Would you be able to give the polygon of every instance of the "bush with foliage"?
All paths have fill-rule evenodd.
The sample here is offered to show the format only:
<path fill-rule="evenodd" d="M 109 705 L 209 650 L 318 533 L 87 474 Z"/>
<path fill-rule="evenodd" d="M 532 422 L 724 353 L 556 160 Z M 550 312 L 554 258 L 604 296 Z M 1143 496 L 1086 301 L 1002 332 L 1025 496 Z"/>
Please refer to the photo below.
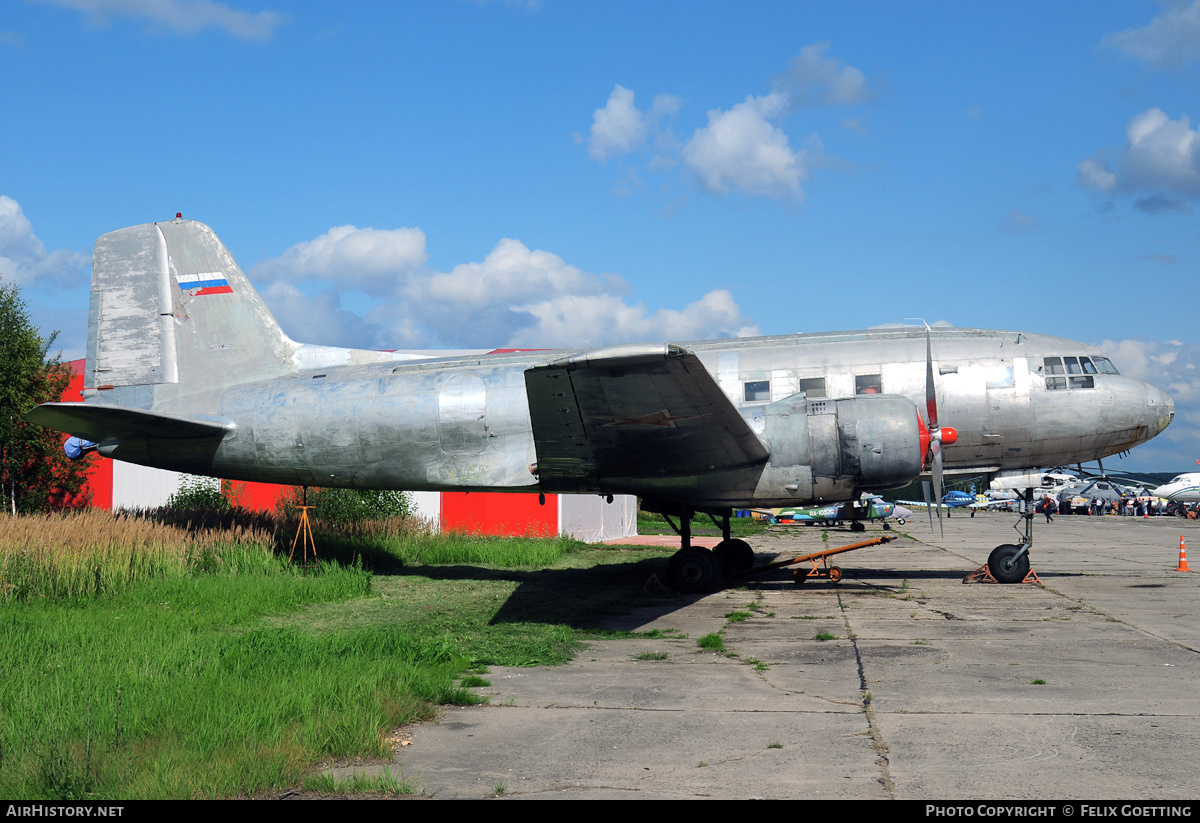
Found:
<path fill-rule="evenodd" d="M 222 481 L 212 478 L 189 475 L 182 480 L 178 489 L 168 497 L 165 508 L 173 510 L 206 511 L 224 511 L 231 508 L 229 496 L 229 481 Z"/>
<path fill-rule="evenodd" d="M 17 286 L 0 280 L 0 487 L 3 493 L 4 508 L 12 512 L 34 512 L 86 506 L 88 501 L 81 493 L 93 460 L 90 455 L 74 462 L 63 453 L 64 434 L 29 423 L 23 417 L 38 404 L 60 401 L 72 378 L 71 368 L 49 353 L 57 332 L 44 339 L 31 322 Z"/>
<path fill-rule="evenodd" d="M 309 487 L 307 494 L 307 504 L 311 507 L 310 516 L 327 523 L 346 523 L 395 517 L 408 517 L 412 512 L 411 500 L 406 492 L 383 490 L 329 488 Z M 303 504 L 304 494 L 302 487 L 295 487 L 280 500 L 280 512 L 290 516 L 298 513 L 298 507 Z"/>

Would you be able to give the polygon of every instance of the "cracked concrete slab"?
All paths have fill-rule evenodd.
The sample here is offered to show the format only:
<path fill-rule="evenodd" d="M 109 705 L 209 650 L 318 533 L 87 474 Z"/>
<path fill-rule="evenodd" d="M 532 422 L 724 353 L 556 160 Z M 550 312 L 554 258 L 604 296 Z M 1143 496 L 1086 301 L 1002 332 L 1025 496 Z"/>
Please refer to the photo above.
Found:
<path fill-rule="evenodd" d="M 837 557 L 847 577 L 839 586 L 817 581 L 798 586 L 781 570 L 705 597 L 681 598 L 670 608 L 613 617 L 613 629 L 675 629 L 671 637 L 596 640 L 569 665 L 550 668 L 492 668 L 487 706 L 445 709 L 439 721 L 406 729 L 413 742 L 390 763 L 438 797 L 589 798 L 948 798 L 954 799 L 1191 798 L 1200 794 L 1200 735 L 1198 575 L 1174 573 L 1180 532 L 1197 527 L 1181 520 L 1062 517 L 1037 529 L 1033 564 L 1044 586 L 961 585 L 962 577 L 985 561 L 991 547 L 1013 541 L 1013 515 L 983 514 L 947 520 L 944 540 L 910 522 L 911 538 Z M 760 561 L 821 548 L 821 529 L 791 528 L 754 540 Z M 720 630 L 731 656 L 697 648 L 697 637 Z M 855 542 L 858 536 L 832 529 L 829 546 Z M 730 623 L 726 612 L 748 610 L 751 618 Z"/>

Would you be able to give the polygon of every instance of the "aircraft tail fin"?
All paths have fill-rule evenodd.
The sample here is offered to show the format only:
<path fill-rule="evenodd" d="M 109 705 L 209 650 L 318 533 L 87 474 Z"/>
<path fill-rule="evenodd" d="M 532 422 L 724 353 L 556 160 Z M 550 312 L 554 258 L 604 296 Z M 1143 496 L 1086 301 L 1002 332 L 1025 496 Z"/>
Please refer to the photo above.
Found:
<path fill-rule="evenodd" d="M 293 372 L 292 357 L 298 346 L 288 338 L 215 233 L 203 223 L 178 219 L 171 222 L 144 224 L 105 234 L 97 241 L 94 254 L 85 389 L 126 389 L 120 395 L 150 388 L 149 396 L 158 396 L 153 387 L 179 384 L 178 397 L 202 386 L 207 390 Z"/>

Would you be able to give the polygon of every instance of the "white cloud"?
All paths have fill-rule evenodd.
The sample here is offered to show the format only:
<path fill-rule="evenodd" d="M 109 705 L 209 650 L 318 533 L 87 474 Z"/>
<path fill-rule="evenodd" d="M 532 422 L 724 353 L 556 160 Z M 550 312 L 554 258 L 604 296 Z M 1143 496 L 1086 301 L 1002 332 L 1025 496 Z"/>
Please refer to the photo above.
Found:
<path fill-rule="evenodd" d="M 287 15 L 273 10 L 250 13 L 230 8 L 227 4 L 205 0 L 41 0 L 85 12 L 96 25 L 107 25 L 111 18 L 128 18 L 145 20 L 157 26 L 164 27 L 175 34 L 190 35 L 209 29 L 218 29 L 233 37 L 248 40 L 268 40 L 275 29 L 287 21 Z"/>
<path fill-rule="evenodd" d="M 1157 68 L 1175 69 L 1200 58 L 1200 0 L 1194 0 L 1188 5 L 1175 3 L 1156 17 L 1146 26 L 1114 33 L 1104 37 L 1102 44 L 1118 49 Z"/>
<path fill-rule="evenodd" d="M 1191 464 L 1192 458 L 1200 458 L 1200 344 L 1184 344 L 1177 341 L 1153 341 L 1130 339 L 1115 341 L 1106 339 L 1098 345 L 1110 358 L 1122 374 L 1149 382 L 1167 392 L 1176 404 L 1176 418 L 1163 434 L 1133 452 L 1134 458 L 1147 466 L 1148 470 L 1173 471 L 1180 464 Z"/>
<path fill-rule="evenodd" d="M 252 267 L 252 279 L 267 283 L 262 295 L 287 332 L 300 341 L 368 348 L 430 348 L 566 347 L 646 340 L 675 340 L 757 334 L 757 328 L 744 317 L 729 292 L 715 289 L 681 310 L 663 309 L 651 312 L 642 303 L 630 304 L 624 296 L 631 288 L 621 276 L 588 273 L 545 250 L 532 250 L 516 239 L 502 239 L 482 261 L 463 263 L 444 273 L 425 269 L 424 234 L 413 228 L 390 232 L 339 227 L 314 240 L 296 244 L 281 256 Z M 337 290 L 354 287 L 375 297 L 362 316 L 342 307 Z M 306 281 L 330 285 L 315 297 L 308 297 L 296 284 Z M 369 241 L 349 245 L 346 240 L 371 231 Z"/>
<path fill-rule="evenodd" d="M 1127 144 L 1112 169 L 1100 156 L 1084 160 L 1077 168 L 1080 182 L 1090 188 L 1107 192 L 1140 195 L 1134 202 L 1134 206 L 1147 212 L 1188 210 L 1187 201 L 1200 198 L 1200 130 L 1193 130 L 1186 115 L 1172 121 L 1161 109 L 1152 108 L 1131 118 L 1126 130 Z"/>
<path fill-rule="evenodd" d="M 408 276 L 426 263 L 425 236 L 421 230 L 412 228 L 380 230 L 347 225 L 333 228 L 316 239 L 295 244 L 276 259 L 256 265 L 251 269 L 256 279 L 318 279 L 347 288 L 356 288 L 375 296 L 385 296 L 393 293 L 403 285 Z"/>
<path fill-rule="evenodd" d="M 594 111 L 588 150 L 593 158 L 604 162 L 609 156 L 627 154 L 635 150 L 644 142 L 646 134 L 646 117 L 634 104 L 634 91 L 616 84 L 605 107 Z"/>
<path fill-rule="evenodd" d="M 342 307 L 340 297 L 336 292 L 326 290 L 315 296 L 309 296 L 290 283 L 278 280 L 262 290 L 261 295 L 284 330 L 292 339 L 324 345 L 377 350 L 394 348 L 385 337 L 382 327 Z"/>
<path fill-rule="evenodd" d="M 656 95 L 648 113 L 635 106 L 633 91 L 617 84 L 604 107 L 594 111 L 588 147 L 589 154 L 598 161 L 631 154 L 652 141 L 654 152 L 643 168 L 650 172 L 666 172 L 683 162 L 708 193 L 722 195 L 733 191 L 799 202 L 804 196 L 801 185 L 808 178 L 808 170 L 822 159 L 819 136 L 813 135 L 808 150 L 794 150 L 779 121 L 789 113 L 806 106 L 845 106 L 871 102 L 875 96 L 863 72 L 827 55 L 830 43 L 817 43 L 804 47 L 781 73 L 772 78 L 772 92 L 758 96 L 751 95 L 728 109 L 709 109 L 706 125 L 696 128 L 688 141 L 679 141 L 666 121 L 677 116 L 684 106 L 681 98 L 667 94 Z M 627 170 L 614 192 L 622 196 L 641 187 L 637 172 Z M 866 137 L 862 118 L 841 120 L 842 126 Z"/>
<path fill-rule="evenodd" d="M 1077 174 L 1081 184 L 1088 188 L 1104 191 L 1115 189 L 1117 185 L 1117 179 L 1115 174 L 1103 167 L 1102 162 L 1096 158 L 1088 158 L 1077 165 Z"/>
<path fill-rule="evenodd" d="M 86 282 L 86 274 L 91 261 L 90 256 L 82 253 L 65 250 L 46 251 L 44 244 L 34 233 L 30 222 L 17 202 L 9 197 L 0 195 L 0 273 L 10 282 L 41 287 L 71 287 Z"/>
<path fill-rule="evenodd" d="M 696 173 L 707 190 L 718 195 L 737 190 L 750 194 L 799 200 L 804 197 L 800 185 L 807 175 L 803 157 L 791 149 L 787 135 L 769 121 L 783 113 L 786 103 L 785 95 L 773 93 L 760 97 L 750 97 L 726 111 L 712 110 L 708 112 L 708 125 L 696 130 L 683 149 L 684 162 Z"/>
<path fill-rule="evenodd" d="M 538 250 L 532 251 L 519 241 L 505 238 L 501 240 L 482 262 L 460 264 L 448 273 L 436 273 L 410 288 L 408 296 L 456 305 L 482 305 L 498 303 L 526 304 L 548 294 L 589 295 L 629 291 L 624 279 L 614 275 L 602 278 L 567 264 L 556 254 Z"/>
<path fill-rule="evenodd" d="M 874 94 L 861 70 L 845 65 L 838 59 L 825 56 L 831 43 L 824 42 L 806 46 L 794 57 L 785 71 L 773 78 L 775 90 L 785 95 L 792 106 L 837 105 L 853 105 L 874 101 Z"/>
<path fill-rule="evenodd" d="M 1016 235 L 1028 234 L 1036 231 L 1040 226 L 1038 220 L 1034 217 L 1017 210 L 1011 210 L 1008 215 L 1002 223 L 1002 228 L 1009 233 Z"/>
<path fill-rule="evenodd" d="M 668 340 L 673 341 L 718 337 L 751 336 L 759 334 L 758 328 L 745 318 L 730 293 L 724 290 L 714 290 L 681 310 L 661 309 L 651 314 L 642 303 L 630 305 L 616 295 L 577 296 L 564 294 L 529 306 L 525 309 L 538 320 L 536 325 L 521 330 L 512 337 L 508 345 L 512 347 L 550 346 L 561 347 L 604 345 L 623 342 Z"/>

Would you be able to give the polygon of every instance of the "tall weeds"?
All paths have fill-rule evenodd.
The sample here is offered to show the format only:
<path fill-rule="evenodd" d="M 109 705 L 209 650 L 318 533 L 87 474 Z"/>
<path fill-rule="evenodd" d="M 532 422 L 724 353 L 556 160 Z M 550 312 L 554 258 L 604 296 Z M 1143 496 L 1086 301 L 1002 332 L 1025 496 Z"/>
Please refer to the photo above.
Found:
<path fill-rule="evenodd" d="M 232 517 L 208 523 L 187 521 L 180 523 L 141 514 L 113 514 L 93 509 L 82 512 L 0 518 L 0 599 L 7 602 L 41 598 L 72 598 L 122 591 L 134 584 L 161 577 L 182 576 L 198 571 L 235 573 L 262 568 L 272 560 L 275 539 L 267 521 L 234 522 Z"/>

